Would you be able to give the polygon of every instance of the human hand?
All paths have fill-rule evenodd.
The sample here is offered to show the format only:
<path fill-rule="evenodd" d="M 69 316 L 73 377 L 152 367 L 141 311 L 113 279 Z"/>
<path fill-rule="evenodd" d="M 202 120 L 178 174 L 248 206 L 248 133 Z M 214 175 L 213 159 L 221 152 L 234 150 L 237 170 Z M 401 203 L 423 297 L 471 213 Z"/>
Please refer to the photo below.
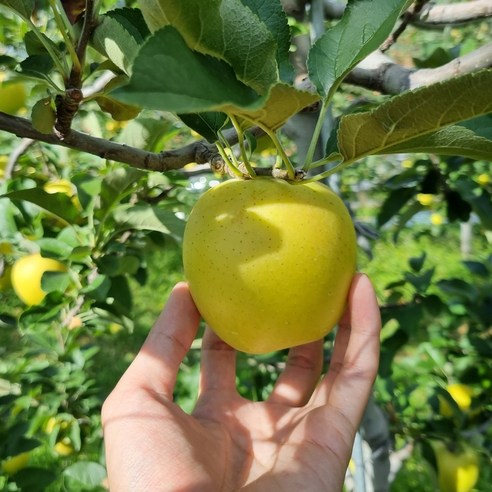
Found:
<path fill-rule="evenodd" d="M 104 404 L 102 413 L 109 485 L 112 492 L 167 491 L 185 492 L 228 491 L 341 491 L 356 432 L 360 423 L 378 369 L 380 320 L 376 298 L 369 279 L 363 275 L 355 275 L 349 295 L 347 310 L 339 325 L 328 373 L 322 378 L 323 340 L 292 348 L 289 352 L 285 370 L 279 377 L 269 398 L 263 402 L 252 402 L 241 397 L 236 390 L 235 351 L 207 329 L 202 342 L 199 397 L 194 410 L 190 416 L 173 403 L 173 391 L 179 367 L 197 333 L 200 317 L 184 282 L 175 287 L 166 306 L 139 353 Z"/>

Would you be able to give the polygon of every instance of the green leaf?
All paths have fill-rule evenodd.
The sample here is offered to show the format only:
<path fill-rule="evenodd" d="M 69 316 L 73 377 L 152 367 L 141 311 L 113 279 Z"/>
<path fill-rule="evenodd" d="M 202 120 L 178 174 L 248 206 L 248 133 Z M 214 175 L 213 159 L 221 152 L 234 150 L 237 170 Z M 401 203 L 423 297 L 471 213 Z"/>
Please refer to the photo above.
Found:
<path fill-rule="evenodd" d="M 131 316 L 133 301 L 132 292 L 129 286 L 128 278 L 125 276 L 112 277 L 111 286 L 108 292 L 108 299 L 112 299 L 111 303 L 105 306 L 105 309 L 113 313 L 118 315 Z"/>
<path fill-rule="evenodd" d="M 41 285 L 42 289 L 46 292 L 64 292 L 68 287 L 70 283 L 70 275 L 65 272 L 52 272 L 48 271 L 43 274 L 41 281 Z"/>
<path fill-rule="evenodd" d="M 63 258 L 68 258 L 72 252 L 73 247 L 61 240 L 54 238 L 42 238 L 36 241 L 40 248 L 40 252 L 42 256 L 50 257 L 54 257 L 58 259 Z"/>
<path fill-rule="evenodd" d="M 437 286 L 445 293 L 455 298 L 456 298 L 471 302 L 476 302 L 479 295 L 479 292 L 475 286 L 461 279 L 455 278 L 451 279 L 447 279 L 441 280 L 437 282 Z"/>
<path fill-rule="evenodd" d="M 275 130 L 281 126 L 291 117 L 303 109 L 319 100 L 319 97 L 315 94 L 299 90 L 286 84 L 278 83 L 271 90 L 265 103 L 260 109 L 254 110 L 235 110 L 234 113 L 240 117 L 246 119 L 250 122 Z"/>
<path fill-rule="evenodd" d="M 487 278 L 489 275 L 489 271 L 486 265 L 487 264 L 482 263 L 478 261 L 470 260 L 467 260 L 463 261 L 464 266 L 471 272 L 474 274 L 483 278 Z"/>
<path fill-rule="evenodd" d="M 112 118 L 116 121 L 127 121 L 132 119 L 136 117 L 141 111 L 139 107 L 132 105 L 125 104 L 110 97 L 103 95 L 95 97 L 95 99 L 101 110 L 106 112 L 110 114 Z"/>
<path fill-rule="evenodd" d="M 218 141 L 218 132 L 223 127 L 227 120 L 227 114 L 216 112 L 204 112 L 202 113 L 195 113 L 178 115 L 180 118 L 187 126 L 195 131 L 210 142 Z"/>
<path fill-rule="evenodd" d="M 96 462 L 84 461 L 78 461 L 65 468 L 63 472 L 64 476 L 72 479 L 87 487 L 93 488 L 101 484 L 106 476 L 106 471 L 104 466 Z"/>
<path fill-rule="evenodd" d="M 112 206 L 129 192 L 138 180 L 144 176 L 146 172 L 130 167 L 117 167 L 105 176 L 101 184 L 100 195 L 102 202 L 100 210 L 104 216 Z"/>
<path fill-rule="evenodd" d="M 24 75 L 35 78 L 46 80 L 48 75 L 52 70 L 54 66 L 53 61 L 49 55 L 41 54 L 30 56 L 24 60 L 19 64 L 20 72 Z"/>
<path fill-rule="evenodd" d="M 137 9 L 123 8 L 111 11 L 101 16 L 102 20 L 96 28 L 93 34 L 92 40 L 94 48 L 104 54 L 121 70 L 129 75 L 133 61 L 145 39 L 150 35 L 150 32 L 145 24 L 141 11 Z"/>
<path fill-rule="evenodd" d="M 129 83 L 110 94 L 124 103 L 137 105 L 144 108 L 181 113 L 193 113 L 207 111 L 230 111 L 234 108 L 256 108 L 261 105 L 261 98 L 249 87 L 238 80 L 231 67 L 222 61 L 191 50 L 177 30 L 172 27 L 165 27 L 152 35 L 143 46 L 135 60 L 131 77 Z"/>
<path fill-rule="evenodd" d="M 333 28 L 326 31 L 316 42 L 310 50 L 308 61 L 309 78 L 316 85 L 319 94 L 329 100 L 341 81 L 356 64 L 380 46 L 390 33 L 407 1 L 405 0 L 350 0 L 341 19 Z"/>
<path fill-rule="evenodd" d="M 399 188 L 391 191 L 386 198 L 379 211 L 377 217 L 377 223 L 378 227 L 382 227 L 385 224 L 392 218 L 399 213 L 399 212 L 416 193 L 415 188 Z"/>
<path fill-rule="evenodd" d="M 15 219 L 16 212 L 16 208 L 10 201 L 6 200 L 0 200 L 0 237 L 6 237 L 13 236 L 17 231 L 17 227 Z M 6 189 L 6 182 L 0 184 L 0 192 Z M 0 199 L 1 197 L 4 195 L 0 195 Z"/>
<path fill-rule="evenodd" d="M 36 204 L 45 210 L 68 223 L 71 224 L 75 222 L 79 216 L 79 212 L 69 197 L 62 193 L 57 193 L 51 194 L 46 192 L 40 188 L 33 188 L 23 190 L 13 191 L 0 196 L 0 198 L 8 198 L 12 200 L 21 200 Z"/>
<path fill-rule="evenodd" d="M 50 46 L 55 53 L 60 51 L 58 46 L 47 36 L 39 31 L 37 35 L 34 31 L 28 31 L 24 37 L 24 42 L 26 47 L 26 51 L 29 56 L 45 54 L 49 54 L 44 43 L 39 39 L 42 38 L 46 44 Z"/>
<path fill-rule="evenodd" d="M 488 94 L 492 85 L 492 70 L 483 70 L 478 72 L 461 76 L 447 81 L 404 93 L 391 99 L 373 111 L 348 115 L 341 119 L 338 135 L 339 150 L 346 161 L 353 161 L 370 154 L 407 151 L 406 142 L 425 137 L 427 140 L 442 128 L 492 111 L 492 100 Z M 455 134 L 453 129 L 445 138 L 446 132 L 436 136 L 436 144 L 445 140 L 448 146 L 452 146 L 449 136 Z M 479 148 L 485 149 L 484 153 L 488 152 L 488 143 L 482 138 Z M 461 143 L 460 147 L 453 149 L 455 156 L 461 146 L 466 151 L 465 143 Z M 421 150 L 421 144 L 414 147 Z M 483 137 L 473 137 L 474 141 Z M 469 135 L 463 128 L 462 133 Z"/>
<path fill-rule="evenodd" d="M 492 140 L 492 114 L 485 115 L 470 119 L 459 123 L 459 126 L 462 126 L 474 132 L 477 136 Z"/>
<path fill-rule="evenodd" d="M 53 132 L 53 128 L 56 119 L 56 115 L 54 110 L 51 105 L 51 98 L 47 97 L 40 100 L 35 103 L 32 109 L 31 114 L 32 125 L 35 129 L 44 134 L 49 134 Z"/>
<path fill-rule="evenodd" d="M 94 299 L 99 302 L 103 302 L 106 300 L 109 290 L 111 287 L 111 280 L 105 275 L 98 274 L 91 282 L 90 284 L 80 290 L 80 293 L 87 294 L 90 298 Z"/>
<path fill-rule="evenodd" d="M 434 133 L 411 139 L 400 144 L 383 149 L 379 154 L 408 153 L 415 153 L 420 152 L 454 156 L 458 155 L 470 158 L 476 160 L 488 160 L 492 159 L 492 140 L 479 136 L 471 130 L 461 125 L 455 125 L 441 129 Z"/>
<path fill-rule="evenodd" d="M 156 151 L 161 150 L 159 143 L 167 137 L 173 135 L 172 127 L 169 119 L 145 118 L 140 118 L 130 121 L 124 128 L 116 138 L 118 142 L 139 148 L 144 148 L 150 151 Z"/>
<path fill-rule="evenodd" d="M 134 275 L 140 267 L 140 259 L 136 256 L 128 254 L 123 256 L 109 254 L 102 257 L 98 262 L 99 271 L 103 274 L 107 275 L 111 277 L 123 275 Z"/>
<path fill-rule="evenodd" d="M 179 31 L 188 46 L 195 51 L 226 62 L 226 64 L 215 64 L 215 70 L 219 70 L 218 77 L 222 75 L 220 70 L 225 70 L 225 65 L 230 65 L 240 81 L 262 94 L 266 92 L 270 86 L 278 80 L 277 61 L 276 63 L 277 44 L 267 26 L 260 20 L 259 16 L 239 0 L 187 0 L 185 9 L 182 0 L 140 0 L 140 5 L 146 21 L 153 32 L 165 26 L 172 26 Z"/>
<path fill-rule="evenodd" d="M 422 252 L 422 254 L 418 257 L 411 257 L 408 261 L 409 264 L 412 270 L 417 273 L 421 271 L 422 268 L 427 256 L 426 252 Z"/>
<path fill-rule="evenodd" d="M 178 219 L 174 213 L 165 209 L 147 204 L 141 204 L 135 205 L 125 204 L 117 207 L 113 213 L 113 219 L 116 221 L 115 234 L 128 229 L 155 231 L 172 236 L 176 239 L 181 239 L 184 231 L 184 221 Z"/>
<path fill-rule="evenodd" d="M 253 13 L 255 13 L 266 26 L 272 35 L 277 44 L 276 57 L 278 67 L 280 80 L 287 83 L 293 83 L 294 71 L 290 61 L 290 57 L 291 33 L 287 17 L 283 9 L 282 3 L 278 1 L 252 0 L 241 0 L 244 5 L 248 6 Z"/>
<path fill-rule="evenodd" d="M 31 492 L 44 492 L 49 485 L 56 480 L 57 476 L 52 470 L 50 470 L 38 467 L 26 467 L 15 474 L 15 483 L 20 490 L 28 490 Z"/>
<path fill-rule="evenodd" d="M 25 19 L 29 19 L 34 9 L 34 4 L 35 4 L 34 0 L 0 0 L 0 5 L 4 5 L 8 7 L 16 12 Z"/>

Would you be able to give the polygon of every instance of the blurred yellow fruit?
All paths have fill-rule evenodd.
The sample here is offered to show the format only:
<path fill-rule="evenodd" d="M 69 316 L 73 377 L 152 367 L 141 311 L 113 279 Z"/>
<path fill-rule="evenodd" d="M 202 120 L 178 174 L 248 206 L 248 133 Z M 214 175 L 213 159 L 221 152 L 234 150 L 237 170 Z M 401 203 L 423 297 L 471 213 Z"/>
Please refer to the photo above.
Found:
<path fill-rule="evenodd" d="M 439 488 L 440 492 L 470 492 L 478 480 L 479 474 L 479 456 L 472 448 L 464 446 L 460 451 L 453 451 L 447 448 L 444 443 L 439 441 L 432 443 L 436 456 Z"/>
<path fill-rule="evenodd" d="M 123 328 L 121 324 L 115 322 L 111 322 L 108 328 L 111 334 L 116 334 L 122 330 Z"/>
<path fill-rule="evenodd" d="M 79 211 L 82 208 L 77 195 L 77 190 L 74 184 L 69 181 L 65 179 L 61 179 L 48 182 L 43 186 L 44 191 L 50 194 L 59 193 L 63 193 L 72 199 L 73 204 Z"/>
<path fill-rule="evenodd" d="M 70 438 L 65 438 L 60 441 L 59 441 L 55 444 L 54 448 L 57 454 L 61 456 L 68 456 L 74 453 L 74 449 L 69 439 Z"/>
<path fill-rule="evenodd" d="M 446 389 L 458 406 L 463 412 L 467 412 L 470 408 L 472 401 L 473 394 L 473 390 L 469 386 L 459 383 L 454 383 L 447 386 Z M 453 412 L 451 407 L 449 404 L 444 398 L 440 397 L 440 413 L 445 417 L 453 417 Z"/>
<path fill-rule="evenodd" d="M 43 257 L 38 253 L 22 257 L 15 262 L 12 268 L 11 275 L 12 285 L 18 297 L 27 305 L 35 305 L 40 304 L 46 295 L 46 292 L 41 289 L 41 282 L 43 274 L 48 271 L 57 272 L 62 272 L 66 271 L 66 267 L 59 261 L 52 259 Z"/>
<path fill-rule="evenodd" d="M 43 186 L 44 191 L 50 194 L 59 193 L 63 193 L 70 197 L 76 193 L 76 189 L 74 185 L 69 181 L 64 179 L 61 179 L 48 182 Z"/>
<path fill-rule="evenodd" d="M 406 159 L 401 162 L 401 166 L 404 168 L 409 169 L 413 167 L 413 161 L 410 159 Z"/>
<path fill-rule="evenodd" d="M 50 434 L 55 428 L 57 424 L 57 419 L 54 417 L 50 417 L 46 423 L 44 427 L 44 431 L 48 434 Z"/>
<path fill-rule="evenodd" d="M 430 206 L 434 201 L 434 196 L 433 194 L 419 193 L 417 195 L 417 200 L 421 205 L 426 206 Z"/>
<path fill-rule="evenodd" d="M 484 186 L 490 183 L 491 181 L 491 177 L 490 175 L 486 173 L 481 173 L 477 178 L 477 182 L 482 186 Z"/>
<path fill-rule="evenodd" d="M 16 473 L 27 466 L 29 459 L 29 452 L 24 452 L 12 457 L 7 459 L 2 462 L 2 471 L 8 475 L 12 475 Z"/>
<path fill-rule="evenodd" d="M 430 217 L 430 222 L 434 225 L 442 225 L 444 222 L 444 218 L 441 214 L 437 213 L 433 213 Z"/>
<path fill-rule="evenodd" d="M 20 82 L 0 82 L 0 111 L 9 114 L 16 114 L 24 107 L 27 96 L 27 92 L 24 83 Z"/>
<path fill-rule="evenodd" d="M 48 434 L 52 433 L 57 427 L 61 430 L 66 430 L 70 425 L 70 423 L 62 418 L 53 416 L 48 419 L 48 420 L 44 426 L 44 431 Z"/>

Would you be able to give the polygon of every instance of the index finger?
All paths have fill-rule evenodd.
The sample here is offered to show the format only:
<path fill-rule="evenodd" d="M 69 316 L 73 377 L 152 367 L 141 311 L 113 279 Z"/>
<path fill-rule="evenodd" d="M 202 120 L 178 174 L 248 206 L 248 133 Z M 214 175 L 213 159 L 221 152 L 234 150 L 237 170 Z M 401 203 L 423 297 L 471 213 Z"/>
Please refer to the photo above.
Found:
<path fill-rule="evenodd" d="M 186 283 L 180 282 L 173 289 L 164 309 L 148 335 L 144 344 L 122 379 L 127 382 L 131 381 L 136 386 L 150 389 L 171 399 L 174 388 L 179 367 L 189 349 L 196 335 L 200 320 L 200 315 L 192 299 Z"/>
<path fill-rule="evenodd" d="M 371 283 L 366 275 L 357 275 L 353 281 L 348 300 L 348 311 L 340 323 L 335 341 L 334 350 L 328 373 L 320 384 L 314 403 L 318 405 L 325 405 L 339 411 L 353 426 L 354 430 L 358 427 L 372 389 L 379 365 L 380 337 L 381 322 L 379 309 L 375 293 Z"/>

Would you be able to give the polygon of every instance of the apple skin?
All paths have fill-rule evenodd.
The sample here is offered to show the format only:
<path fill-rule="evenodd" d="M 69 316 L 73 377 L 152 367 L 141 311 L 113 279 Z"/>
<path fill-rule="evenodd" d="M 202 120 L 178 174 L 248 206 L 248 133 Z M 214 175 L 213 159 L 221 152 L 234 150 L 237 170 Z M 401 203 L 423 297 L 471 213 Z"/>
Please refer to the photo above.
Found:
<path fill-rule="evenodd" d="M 34 253 L 23 257 L 17 260 L 14 264 L 11 271 L 11 280 L 13 288 L 18 297 L 28 306 L 37 305 L 41 303 L 46 295 L 41 286 L 42 278 L 43 274 L 48 271 L 55 272 L 62 272 L 66 271 L 66 267 L 60 262 L 54 259 L 42 257 L 39 253 Z"/>
<path fill-rule="evenodd" d="M 259 354 L 307 343 L 324 337 L 334 326 L 343 314 L 356 263 L 356 240 L 354 228 L 348 211 L 339 197 L 323 184 L 313 182 L 294 184 L 278 179 L 261 177 L 247 180 L 232 179 L 215 186 L 201 196 L 191 213 L 185 230 L 183 246 L 183 263 L 191 294 L 203 318 L 219 337 L 237 350 Z"/>
<path fill-rule="evenodd" d="M 463 445 L 461 449 L 455 452 L 447 448 L 443 442 L 437 441 L 432 443 L 436 457 L 438 472 L 439 491 L 444 492 L 470 492 L 478 481 L 480 470 L 480 462 L 479 457 L 476 451 L 470 447 Z"/>

